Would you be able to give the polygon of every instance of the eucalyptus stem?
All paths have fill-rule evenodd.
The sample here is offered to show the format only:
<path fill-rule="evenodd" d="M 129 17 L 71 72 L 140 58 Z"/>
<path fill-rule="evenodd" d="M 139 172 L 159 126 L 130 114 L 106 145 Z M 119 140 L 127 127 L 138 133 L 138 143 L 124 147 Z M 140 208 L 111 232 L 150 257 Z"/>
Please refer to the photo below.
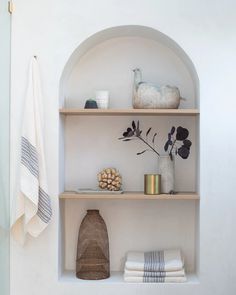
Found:
<path fill-rule="evenodd" d="M 151 150 L 159 156 L 161 155 L 146 141 L 140 136 L 137 136 L 137 138 L 138 138 L 142 141 L 149 147 L 151 148 Z"/>
<path fill-rule="evenodd" d="M 169 154 L 172 154 L 172 151 L 175 145 L 176 141 L 176 139 L 175 139 L 171 147 Z"/>

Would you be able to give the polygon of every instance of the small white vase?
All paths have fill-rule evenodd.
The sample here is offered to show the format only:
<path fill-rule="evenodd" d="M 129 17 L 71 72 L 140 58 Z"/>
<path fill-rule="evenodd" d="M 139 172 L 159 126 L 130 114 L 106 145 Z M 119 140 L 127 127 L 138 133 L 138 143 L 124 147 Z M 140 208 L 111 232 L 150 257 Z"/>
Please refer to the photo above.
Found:
<path fill-rule="evenodd" d="M 96 91 L 96 100 L 98 107 L 98 108 L 103 109 L 108 109 L 109 105 L 109 91 L 105 90 L 98 90 L 100 91 Z"/>
<path fill-rule="evenodd" d="M 172 161 L 168 155 L 166 156 L 160 156 L 159 159 L 158 164 L 159 162 L 159 174 L 161 174 L 161 192 L 164 193 L 168 194 L 174 192 L 174 179 L 175 181 L 174 172 L 174 157 Z"/>

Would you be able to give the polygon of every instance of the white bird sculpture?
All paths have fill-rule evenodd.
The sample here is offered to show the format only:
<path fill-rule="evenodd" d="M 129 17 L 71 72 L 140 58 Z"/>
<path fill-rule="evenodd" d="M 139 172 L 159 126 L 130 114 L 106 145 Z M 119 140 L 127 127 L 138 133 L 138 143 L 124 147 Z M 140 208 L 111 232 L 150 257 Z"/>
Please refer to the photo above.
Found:
<path fill-rule="evenodd" d="M 137 68 L 133 70 L 134 74 L 134 78 L 133 101 L 133 108 L 138 109 L 176 109 L 179 107 L 181 96 L 180 98 L 180 93 L 178 88 L 174 86 L 165 85 L 161 86 L 156 86 L 150 83 L 144 82 L 143 83 L 142 78 L 141 69 Z"/>

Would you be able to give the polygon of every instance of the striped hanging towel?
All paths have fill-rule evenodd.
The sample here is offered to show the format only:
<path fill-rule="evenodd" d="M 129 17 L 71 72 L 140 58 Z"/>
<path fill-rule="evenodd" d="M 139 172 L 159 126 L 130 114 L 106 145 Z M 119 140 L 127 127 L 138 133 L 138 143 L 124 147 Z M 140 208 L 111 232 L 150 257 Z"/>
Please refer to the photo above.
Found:
<path fill-rule="evenodd" d="M 52 212 L 50 199 L 47 186 L 47 182 L 45 161 L 43 139 L 42 112 L 41 108 L 42 98 L 40 83 L 38 63 L 35 57 L 33 57 L 30 64 L 29 79 L 24 111 L 23 118 L 23 122 L 21 138 L 21 150 L 20 185 L 20 191 L 16 198 L 15 209 L 12 226 L 12 234 L 16 240 L 23 244 L 27 233 L 34 237 L 36 237 L 46 228 L 52 217 Z"/>

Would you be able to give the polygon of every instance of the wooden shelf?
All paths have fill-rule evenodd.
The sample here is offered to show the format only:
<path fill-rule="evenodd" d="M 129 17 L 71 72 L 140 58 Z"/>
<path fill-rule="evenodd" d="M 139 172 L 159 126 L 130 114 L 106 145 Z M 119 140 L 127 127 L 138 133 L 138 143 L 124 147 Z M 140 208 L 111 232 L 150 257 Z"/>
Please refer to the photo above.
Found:
<path fill-rule="evenodd" d="M 148 285 L 153 285 L 160 286 L 164 284 L 167 285 L 176 285 L 195 284 L 199 284 L 199 280 L 196 274 L 194 273 L 186 273 L 187 281 L 183 283 L 128 283 L 124 281 L 123 276 L 123 272 L 115 271 L 111 271 L 111 275 L 108 279 L 98 280 L 83 280 L 76 278 L 75 273 L 75 271 L 71 270 L 67 270 L 62 273 L 60 280 L 62 282 L 68 282 L 78 284 L 86 284 L 90 285 L 105 284 L 111 284 L 116 283 L 134 285 L 138 285 L 142 284 L 143 286 Z"/>
<path fill-rule="evenodd" d="M 195 116 L 199 115 L 199 110 L 197 109 L 69 109 L 63 108 L 59 110 L 60 114 L 64 115 L 68 115 L 91 116 L 134 116 L 138 115 L 147 116 L 171 116 L 169 115 L 176 116 Z"/>
<path fill-rule="evenodd" d="M 95 199 L 122 200 L 199 200 L 199 196 L 197 193 L 191 192 L 178 193 L 173 195 L 166 194 L 154 195 L 146 195 L 142 192 L 125 192 L 122 194 L 111 194 L 113 193 L 100 194 L 92 193 L 94 194 L 89 194 L 73 192 L 65 192 L 61 194 L 60 194 L 59 198 L 63 200 L 69 200 L 74 199 L 78 200 L 83 199 Z"/>

